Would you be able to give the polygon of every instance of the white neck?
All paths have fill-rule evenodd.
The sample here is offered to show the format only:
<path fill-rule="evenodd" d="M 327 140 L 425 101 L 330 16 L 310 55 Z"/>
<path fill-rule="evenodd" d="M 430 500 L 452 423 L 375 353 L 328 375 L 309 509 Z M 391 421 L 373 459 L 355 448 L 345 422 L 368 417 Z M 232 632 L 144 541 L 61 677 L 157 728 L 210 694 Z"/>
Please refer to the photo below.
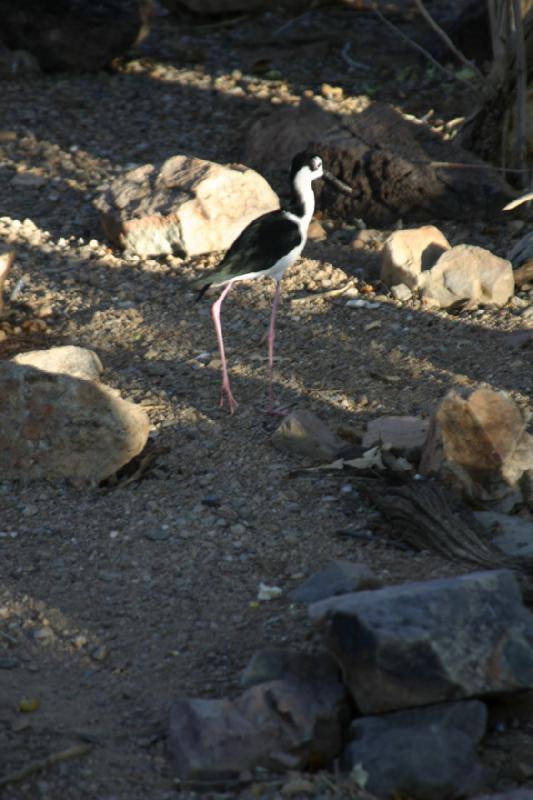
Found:
<path fill-rule="evenodd" d="M 295 177 L 292 186 L 292 206 L 291 211 L 297 215 L 301 220 L 302 224 L 307 228 L 313 215 L 315 207 L 315 199 L 312 187 L 312 178 L 309 170 L 301 170 Z"/>

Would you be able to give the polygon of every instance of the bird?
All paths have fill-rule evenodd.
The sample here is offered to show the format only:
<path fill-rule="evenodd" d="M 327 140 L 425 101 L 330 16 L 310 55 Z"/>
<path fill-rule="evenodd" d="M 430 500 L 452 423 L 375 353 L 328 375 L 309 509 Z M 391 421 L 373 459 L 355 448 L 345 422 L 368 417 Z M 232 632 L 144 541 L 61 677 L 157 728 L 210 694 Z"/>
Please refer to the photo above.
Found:
<path fill-rule="evenodd" d="M 211 314 L 216 333 L 222 369 L 222 379 L 220 407 L 227 401 L 230 414 L 234 413 L 238 405 L 231 390 L 226 361 L 220 316 L 222 304 L 236 281 L 255 279 L 267 276 L 276 282 L 268 332 L 268 360 L 269 382 L 267 414 L 276 414 L 273 404 L 272 377 L 276 318 L 281 292 L 281 284 L 285 271 L 300 257 L 307 240 L 308 228 L 315 209 L 315 200 L 312 183 L 322 177 L 334 179 L 324 168 L 321 157 L 315 153 L 303 151 L 293 157 L 290 172 L 291 201 L 288 207 L 265 213 L 256 218 L 243 230 L 230 247 L 216 269 L 192 282 L 191 288 L 200 290 L 197 299 L 201 299 L 209 287 L 224 287 L 222 292 L 211 308 Z"/>

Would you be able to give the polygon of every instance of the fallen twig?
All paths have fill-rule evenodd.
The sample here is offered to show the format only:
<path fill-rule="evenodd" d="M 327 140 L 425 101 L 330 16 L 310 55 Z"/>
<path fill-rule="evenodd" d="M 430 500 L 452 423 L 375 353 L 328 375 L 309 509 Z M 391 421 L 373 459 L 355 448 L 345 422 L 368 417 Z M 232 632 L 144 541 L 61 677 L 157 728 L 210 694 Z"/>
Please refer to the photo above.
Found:
<path fill-rule="evenodd" d="M 341 51 L 341 56 L 348 64 L 350 66 L 357 70 L 370 71 L 371 67 L 364 63 L 356 61 L 348 54 L 350 50 L 352 42 L 348 40 L 344 45 Z"/>
<path fill-rule="evenodd" d="M 43 759 L 32 762 L 21 769 L 6 776 L 0 779 L 0 787 L 13 783 L 19 782 L 30 776 L 47 768 L 47 767 L 59 762 L 80 757 L 89 753 L 92 749 L 91 745 L 83 744 L 85 745 L 77 745 L 67 749 L 50 755 Z"/>

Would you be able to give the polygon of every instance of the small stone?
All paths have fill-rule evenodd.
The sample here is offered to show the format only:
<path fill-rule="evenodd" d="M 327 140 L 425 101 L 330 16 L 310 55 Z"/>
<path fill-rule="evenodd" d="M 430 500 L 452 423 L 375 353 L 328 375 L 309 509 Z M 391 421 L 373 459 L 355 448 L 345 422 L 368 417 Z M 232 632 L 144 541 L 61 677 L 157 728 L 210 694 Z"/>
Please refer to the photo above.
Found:
<path fill-rule="evenodd" d="M 78 650 L 82 649 L 88 642 L 88 641 L 86 637 L 82 635 L 78 635 L 72 639 L 72 645 Z"/>
<path fill-rule="evenodd" d="M 6 656 L 0 656 L 0 669 L 9 670 L 17 668 L 20 664 L 17 658 Z"/>
<path fill-rule="evenodd" d="M 406 302 L 412 298 L 412 291 L 406 284 L 401 283 L 396 285 L 392 286 L 391 291 L 392 296 L 399 302 Z"/>
<path fill-rule="evenodd" d="M 108 654 L 107 648 L 103 645 L 99 645 L 92 650 L 90 654 L 92 659 L 99 662 L 104 660 L 107 658 Z"/>
<path fill-rule="evenodd" d="M 33 638 L 43 644 L 48 644 L 56 638 L 54 632 L 51 628 L 47 627 L 43 627 L 33 631 Z"/>
<path fill-rule="evenodd" d="M 171 531 L 168 529 L 161 529 L 157 530 L 151 531 L 145 533 L 145 538 L 152 541 L 164 541 L 168 540 L 171 536 Z"/>

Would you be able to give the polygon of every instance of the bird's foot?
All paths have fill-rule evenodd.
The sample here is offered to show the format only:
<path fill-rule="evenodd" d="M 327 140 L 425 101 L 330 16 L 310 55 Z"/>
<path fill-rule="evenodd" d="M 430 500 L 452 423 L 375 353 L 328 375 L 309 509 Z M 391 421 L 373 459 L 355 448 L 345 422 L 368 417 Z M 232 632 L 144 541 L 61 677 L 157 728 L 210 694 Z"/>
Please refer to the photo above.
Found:
<path fill-rule="evenodd" d="M 233 396 L 230 388 L 223 386 L 221 392 L 220 407 L 223 408 L 225 404 L 225 401 L 227 398 L 228 406 L 229 413 L 233 415 L 239 405 Z"/>

